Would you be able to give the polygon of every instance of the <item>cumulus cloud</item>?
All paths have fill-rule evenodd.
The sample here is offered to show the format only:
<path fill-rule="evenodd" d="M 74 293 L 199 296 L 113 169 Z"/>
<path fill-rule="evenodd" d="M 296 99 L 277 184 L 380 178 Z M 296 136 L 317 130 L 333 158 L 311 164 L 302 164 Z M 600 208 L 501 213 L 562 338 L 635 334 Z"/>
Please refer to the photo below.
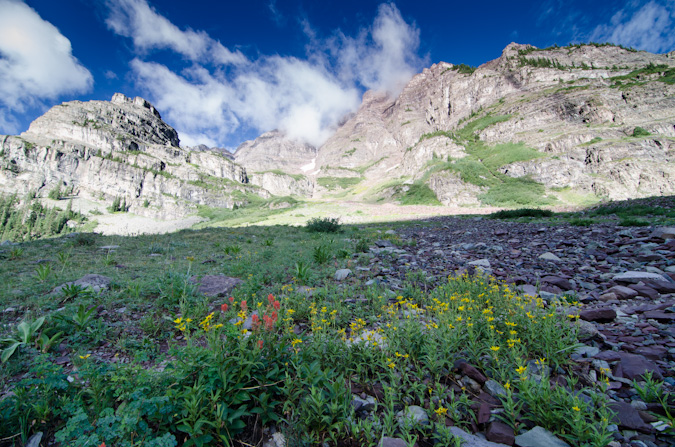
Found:
<path fill-rule="evenodd" d="M 670 0 L 663 2 L 650 1 L 636 10 L 627 7 L 618 11 L 612 16 L 610 23 L 597 26 L 592 32 L 590 37 L 591 41 L 609 42 L 656 53 L 672 51 L 675 47 L 675 29 L 673 25 L 675 18 L 675 1 Z"/>
<path fill-rule="evenodd" d="M 73 55 L 70 41 L 60 33 L 56 27 L 41 18 L 37 12 L 19 0 L 0 0 L 0 132 L 16 133 L 18 125 L 14 117 L 18 113 L 23 113 L 27 108 L 41 105 L 41 100 L 54 99 L 64 94 L 79 93 L 89 91 L 93 84 L 93 76 Z"/>
<path fill-rule="evenodd" d="M 139 54 L 130 64 L 139 86 L 149 94 L 149 98 L 168 120 L 180 133 L 182 141 L 188 145 L 202 143 L 224 145 L 230 136 L 244 129 L 255 129 L 260 132 L 281 129 L 291 137 L 318 146 L 328 138 L 343 117 L 357 108 L 363 88 L 398 92 L 423 63 L 416 55 L 419 44 L 419 30 L 405 22 L 397 8 L 390 4 L 381 5 L 372 26 L 352 38 L 338 32 L 322 41 L 307 22 L 301 24 L 309 40 L 306 58 L 286 57 L 271 55 L 249 60 L 239 52 L 232 52 L 202 31 L 181 30 L 147 4 L 146 0 L 108 0 L 110 15 L 106 23 L 114 32 L 132 39 Z M 179 71 L 151 59 L 150 49 L 167 49 L 182 55 L 190 66 Z M 215 59 L 213 48 L 219 49 L 223 55 Z"/>
<path fill-rule="evenodd" d="M 246 62 L 246 58 L 238 51 L 232 52 L 210 37 L 204 31 L 181 30 L 167 19 L 159 14 L 144 0 L 110 0 L 106 2 L 110 12 L 105 24 L 118 34 L 132 39 L 136 49 L 144 52 L 154 49 L 170 49 L 191 60 L 200 61 L 212 60 L 217 63 L 226 64 L 238 64 Z"/>

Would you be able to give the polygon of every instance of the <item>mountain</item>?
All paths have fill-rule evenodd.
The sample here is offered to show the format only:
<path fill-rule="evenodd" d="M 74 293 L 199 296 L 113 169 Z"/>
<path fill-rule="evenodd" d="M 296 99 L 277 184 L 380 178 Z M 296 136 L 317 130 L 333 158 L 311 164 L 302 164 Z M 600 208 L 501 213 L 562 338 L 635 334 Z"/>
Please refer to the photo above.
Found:
<path fill-rule="evenodd" d="M 675 193 L 675 169 L 672 150 L 675 140 L 675 54 L 657 55 L 610 45 L 577 45 L 539 49 L 529 45 L 509 44 L 500 57 L 477 68 L 440 62 L 416 75 L 395 99 L 374 91 L 365 93 L 361 107 L 316 151 L 316 158 L 297 156 L 293 166 L 313 163 L 316 167 L 306 174 L 315 184 L 314 196 L 339 188 L 361 200 L 402 199 L 419 197 L 457 205 L 547 205 L 602 199 L 620 199 Z M 270 166 L 281 162 L 268 135 L 264 145 L 247 142 L 248 157 L 264 158 Z M 278 147 L 287 143 L 280 134 L 273 135 Z"/>
<path fill-rule="evenodd" d="M 203 148 L 180 148 L 177 132 L 163 121 L 159 113 L 150 103 L 139 97 L 132 99 L 118 93 L 113 96 L 111 101 L 68 102 L 54 107 L 32 123 L 27 131 L 18 136 L 0 136 L 0 191 L 11 194 L 42 193 L 61 187 L 79 196 L 109 203 L 119 198 L 124 200 L 130 211 L 140 215 L 164 218 L 180 217 L 195 212 L 198 205 L 230 208 L 246 202 L 248 197 L 270 197 L 269 192 L 249 183 L 246 171 L 220 150 Z"/>
<path fill-rule="evenodd" d="M 115 94 L 111 101 L 69 102 L 53 107 L 19 136 L 0 136 L 0 192 L 42 195 L 59 188 L 88 199 L 110 204 L 121 200 L 135 214 L 164 218 L 182 217 L 195 212 L 199 206 L 230 208 L 279 196 L 326 198 L 354 201 L 438 204 L 468 206 L 534 206 L 589 203 L 604 199 L 623 199 L 675 193 L 675 53 L 660 55 L 609 45 L 575 45 L 543 49 L 513 43 L 507 46 L 500 57 L 477 68 L 440 62 L 413 77 L 397 97 L 368 90 L 358 111 L 348 116 L 320 148 L 289 139 L 280 131 L 271 131 L 241 145 L 234 154 L 218 148 L 181 147 L 177 132 L 162 120 L 158 111 L 147 100 Z"/>

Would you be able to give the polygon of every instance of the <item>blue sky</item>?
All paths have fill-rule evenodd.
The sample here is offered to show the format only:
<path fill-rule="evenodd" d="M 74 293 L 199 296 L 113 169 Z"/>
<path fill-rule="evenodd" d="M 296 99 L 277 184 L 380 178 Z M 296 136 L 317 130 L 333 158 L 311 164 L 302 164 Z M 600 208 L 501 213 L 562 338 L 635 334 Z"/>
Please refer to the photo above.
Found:
<path fill-rule="evenodd" d="M 70 100 L 110 99 L 115 92 L 144 97 L 155 105 L 166 121 L 178 130 L 183 145 L 203 144 L 233 148 L 265 131 L 280 128 L 291 136 L 318 145 L 328 137 L 340 119 L 357 108 L 365 89 L 387 90 L 394 95 L 420 69 L 440 61 L 478 65 L 498 57 L 509 42 L 528 43 L 540 47 L 590 41 L 610 42 L 658 53 L 675 51 L 675 0 L 646 0 L 434 1 L 404 0 L 388 3 L 365 0 L 249 0 L 245 1 L 173 0 L 0 0 L 0 134 L 15 134 L 26 130 L 30 122 L 53 105 Z"/>

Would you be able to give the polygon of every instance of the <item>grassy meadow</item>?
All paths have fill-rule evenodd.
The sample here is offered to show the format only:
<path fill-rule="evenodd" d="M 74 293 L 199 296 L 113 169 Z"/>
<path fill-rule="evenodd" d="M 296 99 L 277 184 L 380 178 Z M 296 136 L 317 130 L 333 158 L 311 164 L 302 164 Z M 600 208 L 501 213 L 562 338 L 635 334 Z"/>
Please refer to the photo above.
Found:
<path fill-rule="evenodd" d="M 466 363 L 476 368 L 491 384 L 499 409 L 493 416 L 516 430 L 540 424 L 574 446 L 605 446 L 610 438 L 610 412 L 605 408 L 607 377 L 592 385 L 573 374 L 569 356 L 578 344 L 574 298 L 549 305 L 485 276 L 428 279 L 425 272 L 410 270 L 399 288 L 368 281 L 374 241 L 387 240 L 396 248 L 414 249 L 415 242 L 385 231 L 410 222 L 348 226 L 320 218 L 303 227 L 274 226 L 203 228 L 170 234 L 128 237 L 79 234 L 0 247 L 0 338 L 4 339 L 0 372 L 0 446 L 21 446 L 36 433 L 63 446 L 258 446 L 274 432 L 283 433 L 287 446 L 377 446 L 382 436 L 397 436 L 411 445 L 461 445 L 448 430 L 453 424 L 470 432 L 478 428 L 480 384 L 461 373 Z M 227 296 L 209 297 L 200 293 L 190 278 L 224 274 L 244 281 Z M 104 275 L 112 279 L 108 289 L 98 292 L 70 285 L 53 294 L 55 287 L 88 274 Z M 380 253 L 381 268 L 391 267 L 398 259 L 393 254 Z M 420 407 L 426 418 L 416 419 L 405 417 L 410 408 Z M 353 406 L 354 394 L 368 401 L 367 412 Z M 337 269 L 348 269 L 354 273 L 340 281 L 333 279 Z M 526 214 L 501 217 L 551 219 Z M 416 222 L 426 227 L 437 223 Z"/>

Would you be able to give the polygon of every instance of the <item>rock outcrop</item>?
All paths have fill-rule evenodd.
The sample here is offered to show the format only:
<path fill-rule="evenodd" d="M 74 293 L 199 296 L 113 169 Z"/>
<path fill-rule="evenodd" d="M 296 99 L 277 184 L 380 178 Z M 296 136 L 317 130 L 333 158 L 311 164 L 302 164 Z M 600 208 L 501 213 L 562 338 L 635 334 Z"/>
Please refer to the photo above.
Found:
<path fill-rule="evenodd" d="M 7 193 L 47 192 L 58 186 L 83 197 L 111 202 L 118 196 L 125 199 L 130 211 L 142 215 L 164 218 L 182 217 L 195 211 L 197 205 L 228 207 L 244 203 L 247 193 L 269 197 L 270 193 L 249 183 L 246 170 L 216 150 L 193 150 L 181 148 L 177 132 L 161 120 L 161 116 L 152 105 L 142 98 L 131 99 L 121 94 L 115 94 L 111 101 L 68 102 L 54 107 L 31 124 L 28 131 L 18 136 L 0 136 L 0 191 Z"/>
<path fill-rule="evenodd" d="M 317 152 L 312 168 L 301 172 L 317 184 L 314 195 L 326 192 L 318 185 L 328 183 L 359 186 L 353 189 L 354 197 L 379 191 L 384 195 L 396 185 L 423 183 L 432 189 L 443 203 L 474 205 L 481 202 L 489 188 L 499 188 L 511 178 L 532 180 L 543 187 L 551 201 L 562 200 L 561 190 L 602 198 L 621 199 L 673 193 L 675 189 L 675 169 L 672 162 L 672 148 L 675 141 L 675 60 L 668 55 L 659 55 L 608 45 L 577 45 L 539 49 L 529 45 L 509 44 L 499 58 L 475 68 L 441 62 L 415 75 L 396 99 L 378 92 L 366 92 L 360 109 L 345 121 Z M 283 167 L 286 143 L 279 143 L 277 134 L 266 134 L 257 141 L 245 143 L 238 161 L 265 159 L 266 167 L 293 173 L 309 158 L 293 159 L 292 170 Z M 483 169 L 483 174 L 472 176 L 467 167 Z M 343 177 L 352 177 L 354 181 L 340 182 Z M 468 156 L 463 164 L 452 164 Z"/>

